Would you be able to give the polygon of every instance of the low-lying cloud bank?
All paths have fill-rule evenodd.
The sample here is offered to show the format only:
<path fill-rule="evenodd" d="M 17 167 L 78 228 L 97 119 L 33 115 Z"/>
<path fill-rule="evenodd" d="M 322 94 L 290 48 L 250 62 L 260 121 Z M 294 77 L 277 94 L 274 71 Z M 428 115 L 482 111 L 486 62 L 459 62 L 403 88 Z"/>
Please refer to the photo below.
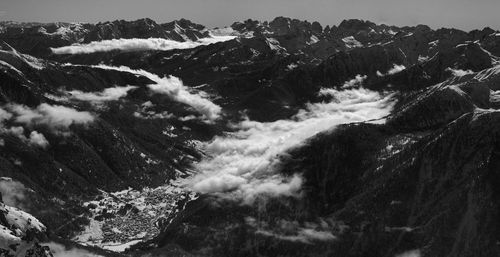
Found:
<path fill-rule="evenodd" d="M 74 90 L 66 92 L 70 95 L 71 100 L 72 99 L 89 102 L 96 104 L 101 104 L 105 102 L 111 101 L 115 101 L 126 96 L 130 90 L 137 88 L 137 86 L 133 86 L 129 85 L 130 86 L 120 87 L 107 88 L 100 92 L 85 92 L 78 90 Z"/>
<path fill-rule="evenodd" d="M 213 37 L 203 38 L 196 41 L 191 41 L 181 42 L 173 40 L 161 38 L 153 38 L 143 39 L 139 38 L 127 39 L 115 39 L 91 42 L 87 44 L 75 44 L 68 46 L 60 47 L 51 49 L 54 54 L 86 54 L 98 52 L 106 52 L 116 50 L 131 52 L 136 51 L 157 50 L 166 51 L 176 49 L 187 49 L 210 44 L 231 40 L 235 38 L 235 36 L 211 36 Z"/>
<path fill-rule="evenodd" d="M 43 127 L 48 128 L 53 134 L 68 135 L 70 126 L 74 124 L 79 125 L 84 125 L 93 121 L 94 117 L 88 112 L 82 112 L 68 107 L 57 105 L 51 105 L 44 102 L 35 108 L 31 108 L 24 105 L 16 104 L 8 104 L 0 108 L 0 134 L 9 134 L 17 137 L 27 144 L 45 149 L 50 145 L 49 142 L 43 134 L 36 130 L 39 127 Z M 2 137 L 0 140 L 0 146 L 4 146 L 5 142 Z"/>
<path fill-rule="evenodd" d="M 51 243 L 45 243 L 42 245 L 47 246 L 51 249 L 50 250 L 54 257 L 104 257 L 101 255 L 95 254 L 83 249 L 77 248 L 68 248 L 61 244 L 53 242 L 49 242 Z"/>
<path fill-rule="evenodd" d="M 135 117 L 143 119 L 168 119 L 175 118 L 175 115 L 172 114 L 167 111 L 165 111 L 158 113 L 152 110 L 149 109 L 155 106 L 154 105 L 151 101 L 147 101 L 141 105 L 141 108 L 133 114 Z"/>
<path fill-rule="evenodd" d="M 365 80 L 367 79 L 367 75 L 365 75 L 363 76 L 358 74 L 354 79 L 347 81 L 346 81 L 342 87 L 342 88 L 347 89 L 351 88 L 360 87 Z M 320 91 L 320 94 L 325 90 L 323 89 L 322 89 L 323 91 Z"/>
<path fill-rule="evenodd" d="M 334 100 L 330 102 L 310 104 L 290 119 L 271 122 L 259 122 L 246 119 L 234 126 L 238 131 L 217 137 L 212 141 L 204 146 L 204 151 L 212 157 L 203 160 L 196 165 L 200 173 L 189 180 L 187 184 L 192 190 L 202 193 L 212 193 L 233 199 L 239 199 L 244 203 L 251 204 L 259 195 L 269 195 L 273 196 L 282 195 L 294 196 L 300 194 L 302 179 L 299 175 L 285 178 L 278 173 L 280 164 L 278 156 L 290 148 L 299 146 L 308 138 L 322 131 L 328 130 L 340 124 L 365 121 L 375 119 L 381 119 L 373 122 L 384 122 L 382 118 L 389 114 L 393 106 L 392 95 L 379 93 L 362 88 L 357 89 L 335 90 L 327 90 Z"/>
<path fill-rule="evenodd" d="M 148 85 L 148 88 L 155 93 L 167 95 L 174 100 L 188 105 L 204 116 L 204 118 L 210 121 L 213 121 L 219 118 L 222 110 L 221 107 L 215 104 L 205 97 L 204 93 L 191 93 L 188 87 L 187 88 L 179 78 L 172 76 L 164 77 L 162 78 L 155 74 L 142 70 L 135 70 L 125 66 L 116 67 L 104 65 L 93 66 L 95 67 L 105 69 L 127 72 L 146 77 L 155 82 L 155 84 Z"/>
<path fill-rule="evenodd" d="M 39 125 L 43 125 L 48 127 L 54 131 L 67 130 L 72 124 L 85 124 L 93 121 L 94 117 L 88 112 L 75 110 L 75 109 L 59 105 L 52 105 L 45 103 L 41 103 L 37 108 L 30 108 L 24 105 L 10 104 L 5 107 L 15 116 L 14 121 L 25 125 L 31 127 Z"/>

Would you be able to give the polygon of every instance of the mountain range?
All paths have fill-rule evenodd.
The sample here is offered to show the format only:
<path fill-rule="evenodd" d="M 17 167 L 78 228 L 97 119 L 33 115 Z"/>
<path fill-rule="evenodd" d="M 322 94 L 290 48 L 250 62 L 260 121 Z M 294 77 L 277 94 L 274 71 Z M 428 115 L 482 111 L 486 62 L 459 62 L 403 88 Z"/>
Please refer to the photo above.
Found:
<path fill-rule="evenodd" d="M 437 256 L 500 256 L 500 32 L 489 28 L 467 32 L 445 28 L 435 30 L 425 25 L 397 27 L 360 20 L 345 20 L 335 27 L 280 16 L 271 21 L 244 20 L 223 28 L 211 28 L 183 19 L 161 24 L 149 19 L 96 23 L 34 23 L 0 22 L 0 235 L 0 256 L 391 256 L 404 257 Z"/>

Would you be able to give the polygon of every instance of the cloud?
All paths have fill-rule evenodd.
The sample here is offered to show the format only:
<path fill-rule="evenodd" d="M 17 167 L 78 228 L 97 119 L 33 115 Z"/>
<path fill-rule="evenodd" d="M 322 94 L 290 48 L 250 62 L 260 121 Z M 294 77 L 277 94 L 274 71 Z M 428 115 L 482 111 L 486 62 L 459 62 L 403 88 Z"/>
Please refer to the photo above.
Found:
<path fill-rule="evenodd" d="M 69 131 L 69 127 L 74 124 L 86 124 L 93 121 L 94 117 L 89 112 L 81 112 L 68 107 L 43 103 L 34 109 L 23 105 L 15 104 L 9 104 L 0 108 L 0 134 L 9 134 L 17 137 L 26 143 L 35 146 L 45 149 L 49 146 L 49 142 L 43 134 L 37 131 L 32 129 L 38 126 L 44 126 L 50 129 L 52 133 L 61 134 L 66 135 Z M 28 138 L 25 133 L 27 128 L 31 131 Z M 6 143 L 2 138 L 0 144 L 2 146 Z"/>
<path fill-rule="evenodd" d="M 96 104 L 100 104 L 104 102 L 120 100 L 119 99 L 126 96 L 130 90 L 137 88 L 137 86 L 132 86 L 128 85 L 130 86 L 120 87 L 107 88 L 100 92 L 84 92 L 77 90 L 68 91 L 67 93 L 70 95 L 70 98 L 82 101 L 91 102 Z"/>
<path fill-rule="evenodd" d="M 303 229 L 299 232 L 299 236 L 302 238 L 304 238 L 309 241 L 330 241 L 335 239 L 337 238 L 331 234 L 333 233 L 325 231 L 320 231 L 313 229 L 309 229 L 311 228 L 307 229 Z"/>
<path fill-rule="evenodd" d="M 421 255 L 421 251 L 417 249 L 418 250 L 412 250 L 396 255 L 396 257 L 420 257 Z"/>
<path fill-rule="evenodd" d="M 367 75 L 362 75 L 358 74 L 352 79 L 345 82 L 344 83 L 341 88 L 344 89 L 348 89 L 357 88 L 362 86 L 364 81 L 367 79 Z M 330 88 L 321 88 L 318 94 L 318 95 L 323 96 L 334 96 L 338 91 L 334 89 Z"/>
<path fill-rule="evenodd" d="M 152 92 L 160 94 L 165 94 L 174 100 L 188 105 L 194 108 L 198 112 L 202 114 L 208 121 L 213 121 L 219 118 L 222 110 L 221 107 L 215 104 L 205 97 L 204 92 L 196 93 L 191 93 L 189 89 L 183 83 L 179 78 L 173 76 L 169 76 L 162 78 L 155 74 L 142 70 L 134 70 L 128 67 L 124 66 L 117 67 L 104 65 L 93 66 L 102 69 L 115 70 L 125 72 L 127 72 L 146 77 L 155 82 L 155 84 L 148 85 L 148 87 Z"/>
<path fill-rule="evenodd" d="M 6 134 L 10 134 L 20 139 L 26 143 L 45 149 L 49 146 L 49 142 L 48 141 L 43 134 L 36 131 L 32 131 L 29 136 L 29 138 L 25 136 L 25 130 L 23 127 L 19 126 L 14 126 L 7 128 L 3 128 L 5 127 L 0 128 L 0 132 Z M 4 145 L 6 141 L 2 140 L 2 145 Z"/>
<path fill-rule="evenodd" d="M 140 109 L 133 114 L 135 117 L 143 119 L 168 119 L 173 118 L 176 116 L 166 111 L 164 111 L 160 113 L 156 113 L 155 111 L 149 109 L 155 106 L 154 105 L 151 101 L 147 101 L 142 104 Z"/>
<path fill-rule="evenodd" d="M 444 71 L 449 71 L 451 72 L 453 76 L 459 77 L 471 74 L 475 73 L 471 70 L 465 70 L 457 69 L 453 69 L 449 67 Z"/>
<path fill-rule="evenodd" d="M 153 111 L 149 111 L 145 113 L 138 112 L 134 112 L 134 114 L 133 115 L 138 118 L 145 119 L 170 119 L 175 117 L 176 116 L 166 111 L 160 113 L 156 113 Z"/>
<path fill-rule="evenodd" d="M 24 209 L 25 199 L 26 198 L 25 193 L 28 189 L 21 183 L 17 181 L 15 181 L 10 178 L 4 177 L 0 177 L 0 194 L 1 192 L 3 202 L 7 205 L 22 209 Z"/>
<path fill-rule="evenodd" d="M 33 130 L 28 139 L 24 134 L 24 128 L 19 126 L 14 126 L 6 128 L 3 124 L 0 123 L 0 133 L 5 134 L 10 134 L 20 139 L 26 143 L 43 148 L 44 149 L 48 147 L 49 143 L 43 134 L 38 132 L 38 131 Z M 1 147 L 5 145 L 5 140 L 1 139 L 0 143 Z"/>
<path fill-rule="evenodd" d="M 349 88 L 360 87 L 366 79 L 369 76 L 363 75 L 365 76 L 362 76 L 358 74 L 357 76 L 352 79 L 348 81 L 346 81 L 342 87 L 343 88 L 347 89 Z M 324 90 L 323 88 L 322 90 Z M 321 91 L 320 92 L 321 94 Z"/>
<path fill-rule="evenodd" d="M 358 74 L 355 78 L 344 83 L 345 84 L 341 87 L 347 89 L 349 88 L 360 87 L 364 81 L 368 77 L 365 75 L 363 76 Z"/>
<path fill-rule="evenodd" d="M 49 242 L 51 243 L 46 243 L 42 244 L 49 247 L 51 252 L 52 253 L 54 257 L 103 257 L 103 256 L 96 254 L 90 252 L 86 250 L 78 248 L 73 248 L 69 249 L 63 245 L 53 242 Z"/>
<path fill-rule="evenodd" d="M 25 140 L 27 140 L 25 136 L 24 135 L 24 128 L 19 126 L 12 126 L 14 127 L 5 128 L 4 127 L 2 132 L 11 134 L 17 137 L 21 138 Z"/>
<path fill-rule="evenodd" d="M 403 65 L 398 65 L 394 64 L 393 68 L 390 69 L 387 73 L 387 74 L 392 75 L 400 72 L 406 69 L 407 68 Z"/>
<path fill-rule="evenodd" d="M 338 238 L 332 234 L 331 230 L 325 222 L 325 227 L 312 222 L 305 222 L 305 226 L 300 224 L 296 221 L 290 221 L 282 219 L 271 225 L 264 221 L 258 221 L 254 218 L 250 217 L 246 217 L 245 220 L 248 225 L 258 228 L 256 232 L 258 234 L 276 238 L 282 240 L 294 242 L 299 242 L 309 244 L 316 242 L 326 242 L 335 240 Z"/>
<path fill-rule="evenodd" d="M 63 130 L 68 130 L 69 126 L 76 124 L 86 124 L 93 121 L 94 117 L 88 112 L 83 111 L 83 112 L 68 107 L 57 105 L 50 105 L 46 103 L 42 103 L 37 107 L 33 109 L 23 105 L 10 104 L 5 107 L 15 116 L 14 121 L 30 127 L 38 125 L 43 125 L 48 127 L 55 132 Z"/>
<path fill-rule="evenodd" d="M 403 65 L 401 65 L 393 64 L 393 67 L 391 69 L 390 68 L 386 74 L 383 74 L 379 71 L 376 72 L 378 77 L 383 77 L 387 75 L 393 75 L 402 71 L 406 69 L 407 68 Z"/>
<path fill-rule="evenodd" d="M 98 52 L 106 52 L 116 50 L 131 52 L 132 51 L 138 51 L 157 50 L 166 51 L 176 49 L 187 49 L 210 44 L 231 40 L 235 38 L 235 36 L 211 36 L 213 37 L 203 38 L 196 41 L 190 41 L 182 42 L 161 38 L 153 38 L 143 39 L 139 38 L 127 39 L 115 39 L 91 42 L 87 44 L 75 44 L 68 46 L 60 47 L 51 49 L 54 54 L 86 54 Z"/>
<path fill-rule="evenodd" d="M 332 241 L 337 238 L 330 232 L 326 231 L 319 231 L 312 229 L 300 229 L 296 234 L 292 235 L 285 235 L 264 230 L 258 230 L 257 233 L 263 235 L 277 238 L 281 240 L 305 243 L 310 244 L 316 241 Z"/>
<path fill-rule="evenodd" d="M 44 149 L 48 147 L 49 145 L 49 143 L 43 134 L 36 131 L 32 131 L 28 140 L 29 144 L 33 145 L 38 146 Z"/>
<path fill-rule="evenodd" d="M 381 118 L 389 114 L 393 106 L 392 95 L 379 93 L 362 88 L 343 90 L 328 90 L 333 97 L 331 102 L 309 104 L 290 119 L 267 122 L 259 122 L 246 119 L 233 126 L 236 132 L 216 137 L 210 142 L 205 144 L 203 150 L 212 158 L 207 158 L 196 164 L 196 169 L 202 172 L 189 179 L 186 185 L 196 192 L 205 193 L 214 193 L 220 196 L 242 201 L 243 203 L 250 204 L 258 197 L 262 195 L 276 196 L 281 195 L 294 196 L 299 195 L 302 182 L 300 175 L 295 175 L 291 177 L 284 177 L 279 174 L 280 163 L 277 156 L 283 153 L 290 148 L 299 146 L 308 138 L 319 132 L 330 129 L 340 124 L 363 121 Z M 385 122 L 381 119 L 373 122 Z"/>

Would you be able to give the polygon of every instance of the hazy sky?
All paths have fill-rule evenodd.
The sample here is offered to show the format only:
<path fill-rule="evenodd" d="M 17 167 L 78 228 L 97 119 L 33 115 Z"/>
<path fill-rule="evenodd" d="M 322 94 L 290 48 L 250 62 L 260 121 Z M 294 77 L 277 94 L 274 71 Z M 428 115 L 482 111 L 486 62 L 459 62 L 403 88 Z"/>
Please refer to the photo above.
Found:
<path fill-rule="evenodd" d="M 249 18 L 261 20 L 270 20 L 277 16 L 285 16 L 312 21 L 318 20 L 322 25 L 336 25 L 344 19 L 351 18 L 367 19 L 379 23 L 402 25 L 426 24 L 434 28 L 445 27 L 454 27 L 467 30 L 489 26 L 495 29 L 500 29 L 500 0 L 306 0 L 159 0 L 0 0 L 0 20 L 29 21 L 71 21 L 94 22 L 121 19 L 129 20 L 138 18 L 149 17 L 159 22 L 164 22 L 182 18 L 186 18 L 209 27 L 230 25 L 234 22 Z"/>

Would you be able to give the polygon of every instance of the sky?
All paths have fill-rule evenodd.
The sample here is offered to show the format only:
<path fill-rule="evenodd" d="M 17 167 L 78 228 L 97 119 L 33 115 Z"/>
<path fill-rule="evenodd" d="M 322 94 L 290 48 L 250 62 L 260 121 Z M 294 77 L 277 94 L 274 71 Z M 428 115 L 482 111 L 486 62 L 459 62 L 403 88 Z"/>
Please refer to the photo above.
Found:
<path fill-rule="evenodd" d="M 230 25 L 236 21 L 240 21 L 250 18 L 260 20 L 271 20 L 278 15 L 311 21 L 319 21 L 323 26 L 330 25 L 337 25 L 344 19 L 356 18 L 392 25 L 408 25 L 425 24 L 434 28 L 451 27 L 468 30 L 489 26 L 494 29 L 500 29 L 500 0 L 307 0 L 177 0 L 0 0 L 0 20 L 50 22 L 56 21 L 75 22 L 95 22 L 121 19 L 130 20 L 148 17 L 160 22 L 166 22 L 181 18 L 185 18 L 209 27 L 221 27 Z"/>

